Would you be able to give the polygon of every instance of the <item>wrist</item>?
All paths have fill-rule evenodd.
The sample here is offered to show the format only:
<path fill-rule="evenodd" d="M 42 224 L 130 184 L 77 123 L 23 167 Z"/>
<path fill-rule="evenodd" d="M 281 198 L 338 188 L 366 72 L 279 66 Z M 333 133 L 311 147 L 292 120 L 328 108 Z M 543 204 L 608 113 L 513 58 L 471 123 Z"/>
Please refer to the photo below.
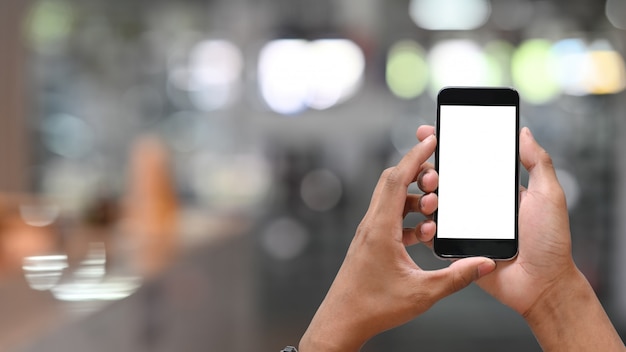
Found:
<path fill-rule="evenodd" d="M 342 310 L 331 308 L 325 300 L 321 305 L 301 339 L 298 350 L 301 352 L 358 352 L 368 338 L 363 334 L 365 329 L 359 328 L 356 322 L 357 313 L 347 314 L 341 314 Z"/>
<path fill-rule="evenodd" d="M 530 326 L 546 323 L 548 319 L 559 319 L 562 313 L 567 312 L 566 307 L 595 297 L 593 290 L 582 273 L 574 266 L 571 270 L 567 270 L 542 293 L 531 307 L 522 315 Z"/>

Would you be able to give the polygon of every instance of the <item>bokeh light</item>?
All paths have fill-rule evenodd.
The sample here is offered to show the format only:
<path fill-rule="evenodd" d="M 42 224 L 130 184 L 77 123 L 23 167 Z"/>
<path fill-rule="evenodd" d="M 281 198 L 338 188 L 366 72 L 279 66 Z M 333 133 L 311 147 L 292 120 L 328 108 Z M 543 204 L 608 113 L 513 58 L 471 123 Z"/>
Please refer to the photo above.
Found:
<path fill-rule="evenodd" d="M 305 226 L 296 220 L 291 218 L 278 218 L 268 225 L 262 234 L 261 243 L 266 253 L 276 260 L 288 260 L 293 259 L 300 255 L 305 249 L 310 241 L 310 235 Z"/>
<path fill-rule="evenodd" d="M 329 170 L 323 169 L 318 169 L 310 172 L 304 177 L 301 183 L 300 192 L 302 198 L 305 204 L 311 209 L 315 211 L 327 211 L 333 209 L 337 204 L 341 198 L 342 194 L 342 185 L 340 180 L 334 173 Z"/>
<path fill-rule="evenodd" d="M 42 125 L 43 142 L 49 150 L 63 157 L 70 158 L 79 158 L 88 154 L 91 150 L 93 146 L 93 133 L 92 129 L 86 122 L 79 118 L 68 114 L 55 114 L 45 119 Z"/>
<path fill-rule="evenodd" d="M 52 288 L 57 285 L 64 271 L 68 266 L 67 255 L 46 255 L 25 257 L 24 259 L 22 268 L 26 279 L 29 285 L 32 289 L 44 291 Z"/>
<path fill-rule="evenodd" d="M 622 91 L 626 86 L 626 72 L 623 58 L 620 53 L 616 52 L 607 40 L 597 40 L 588 46 L 581 38 L 572 38 L 559 41 L 552 48 L 558 60 L 557 70 L 559 81 L 564 93 L 577 96 L 591 94 L 613 94 Z"/>
<path fill-rule="evenodd" d="M 561 90 L 558 80 L 557 71 L 557 61 L 552 49 L 552 45 L 549 41 L 542 39 L 533 39 L 523 42 L 517 49 L 512 58 L 512 77 L 514 84 L 522 98 L 533 104 L 543 104 L 548 102 L 560 94 Z"/>
<path fill-rule="evenodd" d="M 409 13 L 412 19 L 419 27 L 430 30 L 471 30 L 482 26 L 487 20 L 491 12 L 491 8 L 490 3 L 486 0 L 411 0 L 409 7 Z"/>
<path fill-rule="evenodd" d="M 559 81 L 564 93 L 571 95 L 584 95 L 588 93 L 585 81 L 591 68 L 591 63 L 587 54 L 587 50 L 585 42 L 579 38 L 571 38 L 562 40 L 554 44 L 553 51 L 558 58 L 557 73 Z M 571 73 L 576 71 L 576 75 Z"/>
<path fill-rule="evenodd" d="M 198 109 L 206 111 L 218 110 L 234 100 L 243 68 L 243 57 L 237 46 L 227 40 L 207 40 L 200 42 L 192 49 L 189 60 L 189 67 L 188 88 L 191 100 Z"/>
<path fill-rule="evenodd" d="M 436 44 L 431 50 L 428 56 L 428 62 L 431 69 L 432 78 L 431 81 L 431 93 L 434 97 L 440 89 L 446 86 L 484 86 L 488 84 L 489 70 L 487 58 L 480 46 L 471 40 L 459 39 L 442 41 Z"/>
<path fill-rule="evenodd" d="M 71 33 L 75 15 L 74 10 L 68 2 L 63 0 L 40 0 L 33 5 L 27 18 L 25 31 L 34 48 L 39 50 L 39 52 L 52 52 L 58 49 Z"/>
<path fill-rule="evenodd" d="M 623 57 L 611 47 L 608 41 L 600 41 L 591 45 L 589 54 L 592 67 L 592 73 L 588 79 L 588 85 L 590 93 L 595 94 L 611 94 L 618 93 L 624 90 L 626 86 L 626 71 Z"/>
<path fill-rule="evenodd" d="M 404 40 L 396 43 L 392 46 L 388 54 L 386 69 L 386 81 L 388 86 L 392 93 L 398 97 L 405 99 L 411 99 L 417 97 L 423 93 L 427 85 L 429 77 L 429 73 L 423 48 L 417 42 L 410 40 Z"/>
<path fill-rule="evenodd" d="M 619 29 L 626 30 L 626 0 L 606 0 L 605 12 L 607 17 L 610 23 L 615 27 Z"/>
<path fill-rule="evenodd" d="M 269 107 L 274 111 L 281 114 L 295 114 L 308 108 L 321 109 L 327 109 L 352 97 L 360 87 L 365 64 L 365 60 L 361 49 L 351 41 L 343 39 L 324 39 L 311 42 L 299 39 L 281 39 L 270 42 L 263 47 L 259 59 L 258 76 L 261 94 Z"/>
<path fill-rule="evenodd" d="M 60 214 L 60 210 L 58 206 L 54 204 L 20 204 L 19 209 L 20 215 L 25 223 L 31 226 L 42 227 L 50 225 L 56 221 Z"/>

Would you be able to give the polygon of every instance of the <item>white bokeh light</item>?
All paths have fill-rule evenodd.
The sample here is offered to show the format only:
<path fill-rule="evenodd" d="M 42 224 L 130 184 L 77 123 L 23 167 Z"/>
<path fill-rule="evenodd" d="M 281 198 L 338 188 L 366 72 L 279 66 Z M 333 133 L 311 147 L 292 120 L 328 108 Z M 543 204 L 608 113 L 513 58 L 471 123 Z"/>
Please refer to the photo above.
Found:
<path fill-rule="evenodd" d="M 490 3 L 486 0 L 411 0 L 409 7 L 409 13 L 412 19 L 419 27 L 430 30 L 470 30 L 475 29 L 483 25 L 487 20 L 491 12 L 491 8 Z"/>
<path fill-rule="evenodd" d="M 262 96 L 269 107 L 274 111 L 281 114 L 296 114 L 308 108 L 320 109 L 327 109 L 352 97 L 357 91 L 360 86 L 365 65 L 365 60 L 361 49 L 351 41 L 343 39 L 324 39 L 311 42 L 299 39 L 280 39 L 268 43 L 261 51 L 259 61 L 259 84 Z"/>
<path fill-rule="evenodd" d="M 448 40 L 437 43 L 431 50 L 428 56 L 428 60 L 432 75 L 431 84 L 431 92 L 433 96 L 442 88 L 448 86 L 483 86 L 488 85 L 488 61 L 483 51 L 474 41 L 460 39 L 458 40 Z"/>

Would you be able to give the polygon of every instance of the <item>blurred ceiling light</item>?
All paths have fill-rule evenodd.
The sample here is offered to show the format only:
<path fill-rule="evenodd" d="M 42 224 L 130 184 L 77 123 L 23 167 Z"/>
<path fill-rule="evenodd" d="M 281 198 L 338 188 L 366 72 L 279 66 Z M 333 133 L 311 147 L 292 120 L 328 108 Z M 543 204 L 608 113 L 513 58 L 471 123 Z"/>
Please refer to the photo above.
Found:
<path fill-rule="evenodd" d="M 576 38 L 572 38 L 562 40 L 554 44 L 553 51 L 557 58 L 558 62 L 557 69 L 559 82 L 565 94 L 579 96 L 584 95 L 589 93 L 585 84 L 586 77 L 590 74 L 591 64 L 585 43 L 582 39 Z"/>
<path fill-rule="evenodd" d="M 279 218 L 270 223 L 263 233 L 261 240 L 261 245 L 268 254 L 275 259 L 280 260 L 287 260 L 294 259 L 302 253 L 310 241 L 310 236 L 306 228 L 299 222 L 290 218 Z"/>
<path fill-rule="evenodd" d="M 558 82 L 558 70 L 556 57 L 551 49 L 553 47 L 549 41 L 541 39 L 532 39 L 524 42 L 518 47 L 513 56 L 511 65 L 513 82 L 520 94 L 520 97 L 533 104 L 544 104 L 555 98 L 560 92 L 560 86 Z"/>
<path fill-rule="evenodd" d="M 198 109 L 205 111 L 210 111 L 222 108 L 233 100 L 237 86 L 241 78 L 243 66 L 243 57 L 241 52 L 235 44 L 225 40 L 207 40 L 199 43 L 192 49 L 189 60 L 189 67 L 188 88 L 192 100 Z"/>
<path fill-rule="evenodd" d="M 302 198 L 305 204 L 311 209 L 315 211 L 326 211 L 335 207 L 340 200 L 342 195 L 342 185 L 340 180 L 335 174 L 328 170 L 322 169 L 314 170 L 305 175 L 301 183 L 300 192 Z"/>
<path fill-rule="evenodd" d="M 485 55 L 481 48 L 474 42 L 469 40 L 460 39 L 458 40 L 447 40 L 437 43 L 431 50 L 428 56 L 428 60 L 432 75 L 431 84 L 431 93 L 434 97 L 440 89 L 446 86 L 484 86 L 488 84 L 489 70 L 488 63 Z"/>
<path fill-rule="evenodd" d="M 534 7 L 532 2 L 528 0 L 498 0 L 492 2 L 492 10 L 491 19 L 495 25 L 504 30 L 517 30 L 523 28 L 531 22 L 534 12 Z"/>
<path fill-rule="evenodd" d="M 41 0 L 33 5 L 27 17 L 25 31 L 35 48 L 45 52 L 57 50 L 60 43 L 67 39 L 71 31 L 75 15 L 73 9 L 67 1 L 59 0 Z"/>
<path fill-rule="evenodd" d="M 91 150 L 93 146 L 93 133 L 91 127 L 80 118 L 66 114 L 57 114 L 47 117 L 42 124 L 43 141 L 46 147 L 51 151 L 61 156 L 68 158 L 79 158 L 88 154 Z"/>
<path fill-rule="evenodd" d="M 588 79 L 588 84 L 589 92 L 593 94 L 614 94 L 623 91 L 626 87 L 626 71 L 623 57 L 619 52 L 615 51 L 607 40 L 599 40 L 591 44 L 589 54 L 592 65 L 592 72 Z"/>
<path fill-rule="evenodd" d="M 283 114 L 295 114 L 309 108 L 320 109 L 327 109 L 352 97 L 361 85 L 365 62 L 364 56 L 360 48 L 351 41 L 343 39 L 323 39 L 310 42 L 298 39 L 281 39 L 272 41 L 265 45 L 260 54 L 259 63 L 259 83 L 262 96 L 268 105 L 273 111 Z"/>
<path fill-rule="evenodd" d="M 412 19 L 419 27 L 430 30 L 470 30 L 478 28 L 485 24 L 488 19 L 491 12 L 490 2 L 486 0 L 411 0 L 409 7 L 409 14 Z"/>
<path fill-rule="evenodd" d="M 260 54 L 259 61 L 259 82 L 262 96 L 271 109 L 282 114 L 294 114 L 306 110 L 306 101 L 309 89 L 308 85 L 309 69 L 308 42 L 304 40 L 290 39 L 272 41 L 265 45 Z"/>
<path fill-rule="evenodd" d="M 553 50 L 558 59 L 559 80 L 564 92 L 570 95 L 603 94 L 613 94 L 624 90 L 626 86 L 626 72 L 623 57 L 617 52 L 613 48 L 607 40 L 597 40 L 589 46 L 581 39 L 566 39 L 558 42 L 554 45 Z"/>
<path fill-rule="evenodd" d="M 386 78 L 387 84 L 393 94 L 404 99 L 412 99 L 417 97 L 423 93 L 428 83 L 429 73 L 423 48 L 417 43 L 411 40 L 404 40 L 396 43 L 392 46 L 387 57 L 386 74 Z"/>
<path fill-rule="evenodd" d="M 619 29 L 626 30 L 626 0 L 606 0 L 605 12 L 607 17 L 610 23 L 615 27 Z"/>
<path fill-rule="evenodd" d="M 67 255 L 44 255 L 42 256 L 33 256 L 25 257 L 24 259 L 22 268 L 26 279 L 29 285 L 32 289 L 44 291 L 49 290 L 58 283 L 62 275 L 64 269 L 68 267 Z"/>

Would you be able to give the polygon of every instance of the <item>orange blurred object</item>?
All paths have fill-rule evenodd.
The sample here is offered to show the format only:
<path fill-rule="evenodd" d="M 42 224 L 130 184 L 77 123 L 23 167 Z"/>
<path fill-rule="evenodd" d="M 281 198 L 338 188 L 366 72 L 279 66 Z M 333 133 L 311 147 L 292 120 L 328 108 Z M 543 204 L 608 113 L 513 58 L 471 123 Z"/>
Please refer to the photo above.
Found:
<path fill-rule="evenodd" d="M 122 210 L 122 232 L 128 236 L 134 249 L 132 262 L 139 275 L 149 277 L 159 272 L 174 258 L 179 245 L 177 237 L 179 210 L 179 206 L 175 191 L 174 181 L 171 172 L 171 165 L 169 153 L 164 144 L 156 136 L 143 136 L 136 141 L 131 152 L 129 181 L 127 191 Z"/>

